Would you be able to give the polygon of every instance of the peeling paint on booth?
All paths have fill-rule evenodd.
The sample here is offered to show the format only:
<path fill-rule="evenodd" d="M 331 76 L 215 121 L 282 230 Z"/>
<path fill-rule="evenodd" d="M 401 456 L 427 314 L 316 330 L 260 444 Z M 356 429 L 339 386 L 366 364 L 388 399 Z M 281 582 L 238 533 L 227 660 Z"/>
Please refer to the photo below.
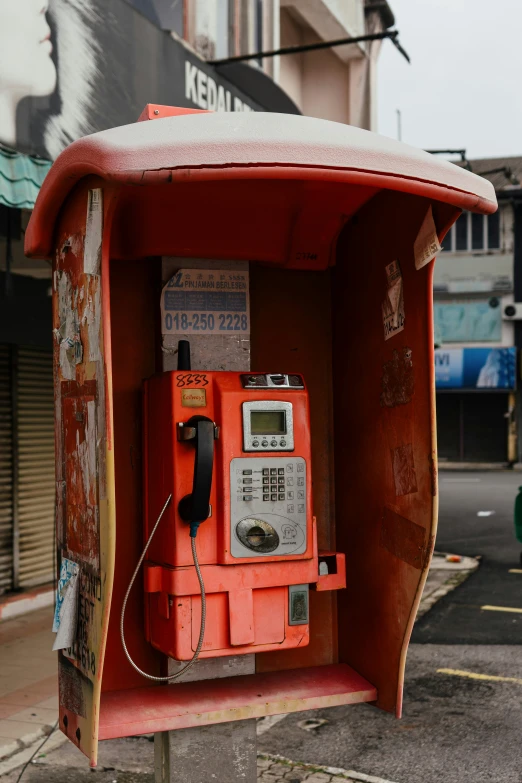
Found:
<path fill-rule="evenodd" d="M 59 346 L 59 363 L 63 378 L 69 380 L 74 380 L 76 376 L 76 366 L 83 361 L 83 348 L 81 340 L 80 329 L 76 314 L 76 303 L 78 295 L 77 289 L 73 289 L 70 278 L 66 272 L 55 271 L 55 287 L 58 293 L 59 327 L 53 331 Z"/>
<path fill-rule="evenodd" d="M 426 531 L 423 527 L 400 515 L 390 508 L 385 506 L 382 519 L 379 545 L 396 557 L 419 570 L 423 569 L 429 560 L 429 552 L 430 542 L 426 542 Z"/>
<path fill-rule="evenodd" d="M 381 382 L 382 388 L 380 399 L 381 407 L 394 407 L 407 404 L 411 401 L 414 393 L 414 381 L 412 351 L 410 348 L 404 347 L 401 352 L 394 350 L 390 361 L 384 363 Z"/>
<path fill-rule="evenodd" d="M 392 450 L 392 461 L 396 496 L 403 496 L 418 491 L 413 452 L 413 445 L 410 443 L 398 447 Z"/>

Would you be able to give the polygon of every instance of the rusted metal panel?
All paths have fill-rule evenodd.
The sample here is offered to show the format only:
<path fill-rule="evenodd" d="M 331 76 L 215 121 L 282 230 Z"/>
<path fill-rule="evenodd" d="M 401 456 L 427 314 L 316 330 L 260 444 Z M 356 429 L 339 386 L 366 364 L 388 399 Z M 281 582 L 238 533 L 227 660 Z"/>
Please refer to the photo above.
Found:
<path fill-rule="evenodd" d="M 55 394 L 57 535 L 59 555 L 67 557 L 80 565 L 79 609 L 76 637 L 72 647 L 59 652 L 60 729 L 90 758 L 92 765 L 96 765 L 101 682 L 114 568 L 114 469 L 110 423 L 111 413 L 108 391 L 111 381 L 109 356 L 106 345 L 108 322 L 104 314 L 102 287 L 108 278 L 108 236 L 102 261 L 102 225 L 111 207 L 110 193 L 104 201 L 102 188 L 81 185 L 67 203 L 59 221 L 53 271 L 54 386 Z M 108 299 L 108 284 L 103 295 Z"/>
<path fill-rule="evenodd" d="M 406 654 L 409 638 L 428 569 L 437 522 L 437 498 L 434 493 L 435 435 L 431 264 L 415 269 L 414 243 L 430 203 L 405 194 L 381 193 L 364 207 L 340 237 L 334 274 L 333 361 L 337 548 L 346 553 L 347 590 L 337 593 L 339 620 L 339 659 L 353 667 L 378 688 L 377 706 L 400 716 Z M 387 289 L 385 270 L 393 262 L 399 262 L 403 282 L 404 329 L 384 340 L 381 305 Z M 432 204 L 436 225 L 447 222 L 447 213 L 440 217 L 441 204 Z"/>

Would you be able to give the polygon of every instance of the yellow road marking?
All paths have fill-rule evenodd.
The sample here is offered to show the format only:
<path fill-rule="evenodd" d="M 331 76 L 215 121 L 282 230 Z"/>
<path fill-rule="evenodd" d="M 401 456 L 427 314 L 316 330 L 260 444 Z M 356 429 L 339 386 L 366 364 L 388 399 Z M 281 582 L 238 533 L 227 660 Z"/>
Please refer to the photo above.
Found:
<path fill-rule="evenodd" d="M 522 608 L 508 607 L 503 607 L 488 605 L 484 605 L 480 607 L 482 610 L 499 611 L 517 613 L 522 613 Z"/>
<path fill-rule="evenodd" d="M 505 682 L 509 682 L 522 685 L 522 678 L 506 677 L 500 676 L 488 675 L 460 670 L 443 668 L 435 670 L 439 673 L 479 680 Z"/>
<path fill-rule="evenodd" d="M 515 569 L 509 569 L 509 571 L 507 572 L 511 573 L 522 574 L 522 569 L 517 569 L 513 568 Z"/>

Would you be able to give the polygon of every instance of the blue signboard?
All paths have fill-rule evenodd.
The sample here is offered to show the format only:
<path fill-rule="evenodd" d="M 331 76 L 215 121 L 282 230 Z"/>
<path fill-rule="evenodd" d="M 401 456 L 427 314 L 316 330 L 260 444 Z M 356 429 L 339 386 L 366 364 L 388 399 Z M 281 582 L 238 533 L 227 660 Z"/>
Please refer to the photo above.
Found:
<path fill-rule="evenodd" d="M 449 389 L 506 390 L 513 390 L 516 385 L 516 347 L 507 348 L 479 348 L 439 349 L 435 351 L 435 374 L 437 390 Z"/>

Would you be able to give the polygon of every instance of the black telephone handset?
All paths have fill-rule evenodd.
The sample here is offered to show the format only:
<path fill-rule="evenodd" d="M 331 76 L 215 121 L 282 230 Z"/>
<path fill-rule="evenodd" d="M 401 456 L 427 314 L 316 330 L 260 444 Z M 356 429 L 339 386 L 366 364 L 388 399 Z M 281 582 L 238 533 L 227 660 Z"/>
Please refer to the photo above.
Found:
<path fill-rule="evenodd" d="M 180 440 L 194 443 L 195 453 L 194 470 L 192 492 L 181 499 L 178 505 L 178 511 L 182 519 L 190 524 L 190 536 L 195 537 L 200 523 L 208 518 L 210 514 L 210 497 L 212 481 L 214 453 L 214 441 L 217 435 L 217 429 L 213 421 L 206 416 L 194 415 L 178 429 Z"/>
<path fill-rule="evenodd" d="M 178 511 L 182 519 L 190 525 L 190 537 L 195 538 L 199 524 L 210 516 L 210 497 L 212 481 L 214 450 L 214 441 L 217 437 L 218 431 L 213 421 L 207 417 L 199 415 L 194 415 L 186 423 L 178 425 L 178 440 L 191 441 L 195 444 L 195 456 L 192 492 L 181 499 L 178 505 Z M 178 345 L 178 371 L 191 371 L 190 344 L 188 340 L 179 340 Z"/>

